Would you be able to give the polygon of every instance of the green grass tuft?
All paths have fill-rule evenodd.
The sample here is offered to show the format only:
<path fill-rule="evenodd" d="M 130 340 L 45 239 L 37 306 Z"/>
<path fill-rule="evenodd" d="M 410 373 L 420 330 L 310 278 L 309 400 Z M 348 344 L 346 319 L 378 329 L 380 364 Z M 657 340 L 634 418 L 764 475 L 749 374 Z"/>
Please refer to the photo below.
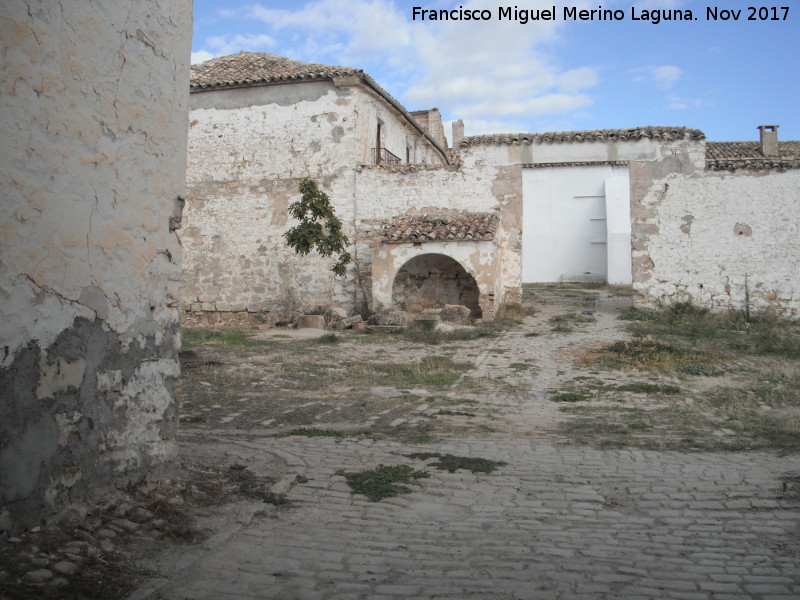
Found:
<path fill-rule="evenodd" d="M 410 488 L 405 485 L 421 478 L 425 478 L 429 476 L 427 472 L 414 469 L 406 465 L 389 466 L 379 465 L 377 469 L 354 473 L 338 472 L 344 476 L 348 484 L 354 492 L 365 496 L 374 503 L 388 497 L 395 497 L 402 493 L 410 493 Z"/>

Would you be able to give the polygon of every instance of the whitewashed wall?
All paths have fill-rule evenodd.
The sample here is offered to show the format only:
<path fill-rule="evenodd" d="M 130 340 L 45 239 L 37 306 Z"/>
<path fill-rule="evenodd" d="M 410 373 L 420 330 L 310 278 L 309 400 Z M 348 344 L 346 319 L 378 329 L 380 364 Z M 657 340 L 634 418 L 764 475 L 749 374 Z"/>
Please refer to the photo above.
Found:
<path fill-rule="evenodd" d="M 45 512 L 92 497 L 116 476 L 134 477 L 172 456 L 177 419 L 173 390 L 178 371 L 178 321 L 177 302 L 181 249 L 169 220 L 176 224 L 184 194 L 191 16 L 190 0 L 97 3 L 8 0 L 0 3 L 0 54 L 4 62 L 0 87 L 3 199 L 0 210 L 0 389 L 5 390 L 0 407 L 0 530 L 36 523 Z"/>
<path fill-rule="evenodd" d="M 310 176 L 330 198 L 348 236 L 353 240 L 367 296 L 371 293 L 372 245 L 382 223 L 399 214 L 428 206 L 487 211 L 498 203 L 492 200 L 492 179 L 466 181 L 454 168 L 426 166 L 369 167 L 378 118 L 384 122 L 385 146 L 404 155 L 407 141 L 420 134 L 372 92 L 355 85 L 314 82 L 192 93 L 188 179 L 190 192 L 182 235 L 185 250 L 182 305 L 188 320 L 194 315 L 213 319 L 261 317 L 269 321 L 291 316 L 292 312 L 320 306 L 339 306 L 350 310 L 364 298 L 354 268 L 344 280 L 336 279 L 329 270 L 332 261 L 315 255 L 297 256 L 285 243 L 283 235 L 294 223 L 288 216 L 288 206 L 300 197 L 297 187 L 301 178 Z M 435 161 L 435 154 L 428 143 L 428 148 L 426 161 Z"/>
<path fill-rule="evenodd" d="M 698 172 L 674 173 L 653 181 L 651 191 L 642 198 L 637 212 L 648 215 L 634 224 L 636 256 L 641 269 L 633 284 L 641 303 L 649 305 L 689 300 L 709 307 L 743 309 L 745 304 L 746 277 L 752 308 L 768 308 L 796 317 L 800 308 L 800 277 L 798 267 L 800 260 L 800 171 L 774 172 Z"/>

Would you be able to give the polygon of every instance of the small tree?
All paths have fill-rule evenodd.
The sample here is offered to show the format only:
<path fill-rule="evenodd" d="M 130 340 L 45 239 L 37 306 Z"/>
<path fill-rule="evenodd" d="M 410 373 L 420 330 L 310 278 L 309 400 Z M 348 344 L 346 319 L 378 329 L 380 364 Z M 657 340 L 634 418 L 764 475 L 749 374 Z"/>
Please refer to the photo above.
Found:
<path fill-rule="evenodd" d="M 350 241 L 342 230 L 342 222 L 336 215 L 327 195 L 318 189 L 317 184 L 309 178 L 305 178 L 299 182 L 299 190 L 303 197 L 289 206 L 289 212 L 292 217 L 298 220 L 299 224 L 285 232 L 284 236 L 289 246 L 299 255 L 308 255 L 313 249 L 325 257 L 337 255 L 337 260 L 330 269 L 337 277 L 344 277 L 352 257 L 346 248 Z"/>

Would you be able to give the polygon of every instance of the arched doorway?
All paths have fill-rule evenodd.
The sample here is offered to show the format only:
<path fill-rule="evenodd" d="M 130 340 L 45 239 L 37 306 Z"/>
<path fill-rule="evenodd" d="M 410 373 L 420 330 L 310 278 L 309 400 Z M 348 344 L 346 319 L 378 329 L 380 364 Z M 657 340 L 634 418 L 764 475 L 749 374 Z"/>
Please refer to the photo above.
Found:
<path fill-rule="evenodd" d="M 404 305 L 406 311 L 413 315 L 421 313 L 425 308 L 441 308 L 446 304 L 457 304 L 466 306 L 470 309 L 472 318 L 481 318 L 482 312 L 479 302 L 480 293 L 476 280 L 459 262 L 443 254 L 424 254 L 415 257 L 406 262 L 397 273 L 394 279 L 392 291 L 392 299 L 394 303 Z"/>

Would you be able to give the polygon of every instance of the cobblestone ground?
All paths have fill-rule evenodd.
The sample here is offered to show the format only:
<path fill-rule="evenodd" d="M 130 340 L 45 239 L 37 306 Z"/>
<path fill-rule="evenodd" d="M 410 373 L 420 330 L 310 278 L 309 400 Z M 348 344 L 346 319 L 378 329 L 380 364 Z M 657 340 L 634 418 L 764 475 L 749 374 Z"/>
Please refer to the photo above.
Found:
<path fill-rule="evenodd" d="M 492 339 L 467 358 L 475 367 L 464 377 L 489 379 L 513 371 L 514 385 L 489 386 L 471 416 L 451 416 L 472 423 L 468 430 L 456 428 L 420 442 L 368 437 L 270 437 L 268 429 L 224 428 L 225 412 L 203 427 L 185 426 L 183 440 L 189 452 L 223 453 L 231 463 L 283 465 L 274 491 L 286 494 L 288 505 L 276 506 L 253 502 L 236 504 L 208 541 L 179 555 L 160 556 L 153 565 L 160 575 L 144 583 L 131 599 L 328 599 L 339 598 L 534 599 L 671 598 L 683 600 L 800 599 L 800 496 L 786 487 L 786 475 L 800 473 L 798 456 L 763 452 L 665 452 L 625 449 L 601 450 L 569 443 L 557 430 L 566 417 L 548 397 L 547 390 L 578 373 L 571 356 L 585 345 L 627 337 L 616 317 L 623 300 L 604 297 L 593 309 L 597 321 L 567 334 L 528 335 L 565 307 L 546 305 L 519 328 Z M 408 465 L 429 475 L 409 484 L 410 492 L 375 502 L 352 492 L 343 474 L 373 469 L 380 465 Z M 506 463 L 489 473 L 438 470 L 434 458 L 408 457 L 414 453 L 450 454 Z M 258 420 L 240 406 L 227 423 L 236 423 L 235 417 Z M 430 408 L 422 403 L 404 421 L 410 422 Z"/>

